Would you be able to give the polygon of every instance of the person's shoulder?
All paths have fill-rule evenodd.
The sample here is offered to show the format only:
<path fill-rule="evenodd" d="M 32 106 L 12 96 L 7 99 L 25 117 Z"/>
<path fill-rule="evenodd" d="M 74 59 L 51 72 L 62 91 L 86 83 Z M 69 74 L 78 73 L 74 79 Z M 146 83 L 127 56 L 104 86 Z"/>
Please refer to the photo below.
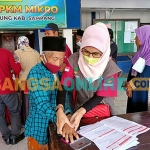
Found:
<path fill-rule="evenodd" d="M 11 53 L 8 49 L 2 48 L 0 48 L 0 52 L 2 53 L 11 54 Z"/>
<path fill-rule="evenodd" d="M 72 58 L 70 59 L 75 58 L 79 58 L 79 52 L 76 52 L 72 54 L 69 58 L 69 59 Z"/>
<path fill-rule="evenodd" d="M 111 46 L 115 46 L 116 47 L 117 46 L 116 42 L 112 41 L 111 42 Z"/>
<path fill-rule="evenodd" d="M 22 51 L 21 49 L 18 49 L 14 51 L 14 53 L 20 56 L 20 55 Z"/>
<path fill-rule="evenodd" d="M 68 59 L 68 60 L 71 64 L 75 61 L 78 61 L 79 57 L 79 52 L 75 52 L 77 53 L 73 53 Z"/>
<path fill-rule="evenodd" d="M 107 77 L 113 75 L 117 73 L 120 75 L 121 75 L 122 71 L 112 59 L 110 59 L 103 74 L 104 77 Z"/>
<path fill-rule="evenodd" d="M 40 55 L 38 51 L 36 49 L 32 49 L 34 52 Z"/>
<path fill-rule="evenodd" d="M 28 73 L 36 73 L 40 74 L 44 68 L 45 67 L 41 64 L 43 63 L 39 63 L 37 64 L 31 68 L 30 72 Z"/>
<path fill-rule="evenodd" d="M 43 78 L 41 77 L 45 74 L 44 69 L 43 67 L 45 67 L 41 64 L 43 63 L 39 63 L 37 64 L 31 68 L 31 70 L 29 72 L 27 79 L 38 78 Z"/>
<path fill-rule="evenodd" d="M 37 50 L 33 49 L 32 49 L 35 55 L 33 56 L 38 57 L 40 57 L 40 54 Z"/>

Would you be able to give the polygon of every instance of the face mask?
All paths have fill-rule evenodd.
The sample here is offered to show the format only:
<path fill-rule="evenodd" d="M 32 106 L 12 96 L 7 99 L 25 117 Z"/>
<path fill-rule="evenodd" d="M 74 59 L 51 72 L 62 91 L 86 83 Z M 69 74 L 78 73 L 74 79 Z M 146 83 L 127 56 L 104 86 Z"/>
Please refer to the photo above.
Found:
<path fill-rule="evenodd" d="M 81 42 L 80 41 L 76 43 L 80 48 L 81 46 Z"/>
<path fill-rule="evenodd" d="M 60 66 L 56 66 L 52 64 L 48 63 L 45 63 L 46 68 L 54 74 L 55 74 L 59 71 L 61 67 Z"/>
<path fill-rule="evenodd" d="M 91 58 L 87 56 L 84 56 L 83 54 L 84 59 L 88 65 L 90 65 L 94 64 L 98 62 L 98 58 Z"/>
<path fill-rule="evenodd" d="M 45 55 L 43 55 L 44 57 L 45 65 L 48 70 L 55 74 L 59 71 L 61 67 L 60 66 L 56 66 L 47 62 Z"/>

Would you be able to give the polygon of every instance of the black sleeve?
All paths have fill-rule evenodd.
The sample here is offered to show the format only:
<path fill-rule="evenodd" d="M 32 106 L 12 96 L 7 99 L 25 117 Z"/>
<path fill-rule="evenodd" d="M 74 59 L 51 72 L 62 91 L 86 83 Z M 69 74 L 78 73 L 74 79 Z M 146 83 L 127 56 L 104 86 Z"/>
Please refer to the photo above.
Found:
<path fill-rule="evenodd" d="M 132 65 L 128 74 L 127 81 L 128 82 L 136 76 L 132 76 L 131 72 L 132 74 Z"/>
<path fill-rule="evenodd" d="M 90 111 L 91 110 L 99 104 L 100 104 L 100 103 L 103 99 L 104 97 L 99 96 L 95 95 L 93 96 L 95 97 L 93 97 L 82 106 L 85 110 L 86 108 L 86 112 Z"/>
<path fill-rule="evenodd" d="M 56 101 L 56 105 L 61 104 L 64 106 L 65 104 L 65 100 L 67 91 L 64 89 L 64 86 L 62 86 L 62 90 L 58 90 L 57 95 Z"/>
<path fill-rule="evenodd" d="M 115 42 L 112 44 L 111 45 L 111 52 L 110 56 L 112 56 L 112 57 L 116 62 L 117 58 L 117 54 L 118 48 Z"/>

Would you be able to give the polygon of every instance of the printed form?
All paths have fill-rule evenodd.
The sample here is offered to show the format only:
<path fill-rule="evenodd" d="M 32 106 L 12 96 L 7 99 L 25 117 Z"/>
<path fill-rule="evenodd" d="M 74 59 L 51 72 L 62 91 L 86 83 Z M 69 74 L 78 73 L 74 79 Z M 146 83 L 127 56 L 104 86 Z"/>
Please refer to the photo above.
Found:
<path fill-rule="evenodd" d="M 149 130 L 150 128 L 147 127 L 125 119 L 115 116 L 101 121 L 94 124 L 85 126 L 81 128 L 82 129 L 77 132 L 88 139 L 92 141 L 96 144 L 99 149 L 104 150 L 124 150 L 137 145 L 138 143 L 139 145 L 138 139 L 136 136 L 145 132 Z"/>

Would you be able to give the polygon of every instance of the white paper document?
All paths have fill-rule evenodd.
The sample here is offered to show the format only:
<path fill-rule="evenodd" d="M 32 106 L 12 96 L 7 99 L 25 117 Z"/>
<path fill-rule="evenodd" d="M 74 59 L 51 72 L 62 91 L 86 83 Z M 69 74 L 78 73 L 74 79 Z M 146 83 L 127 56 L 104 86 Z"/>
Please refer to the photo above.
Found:
<path fill-rule="evenodd" d="M 130 43 L 131 41 L 131 31 L 125 31 L 124 34 L 124 43 Z"/>
<path fill-rule="evenodd" d="M 90 140 L 94 142 L 100 150 L 125 150 L 138 144 L 139 144 L 138 139 L 136 136 L 145 132 L 149 130 L 150 128 L 125 119 L 115 116 L 114 117 L 108 118 L 94 124 L 82 127 L 81 130 L 78 131 L 78 133 Z"/>
<path fill-rule="evenodd" d="M 136 31 L 134 30 L 138 28 L 138 24 L 137 21 L 127 21 L 129 22 L 125 22 L 125 31 L 129 31 L 134 32 Z"/>
<path fill-rule="evenodd" d="M 110 127 L 117 129 L 118 131 L 125 132 L 123 133 L 129 134 L 133 136 L 136 136 L 145 132 L 149 130 L 149 128 L 147 127 L 136 123 L 122 118 L 115 116 L 113 117 L 112 117 L 108 119 L 102 120 L 101 123 L 108 125 Z"/>

